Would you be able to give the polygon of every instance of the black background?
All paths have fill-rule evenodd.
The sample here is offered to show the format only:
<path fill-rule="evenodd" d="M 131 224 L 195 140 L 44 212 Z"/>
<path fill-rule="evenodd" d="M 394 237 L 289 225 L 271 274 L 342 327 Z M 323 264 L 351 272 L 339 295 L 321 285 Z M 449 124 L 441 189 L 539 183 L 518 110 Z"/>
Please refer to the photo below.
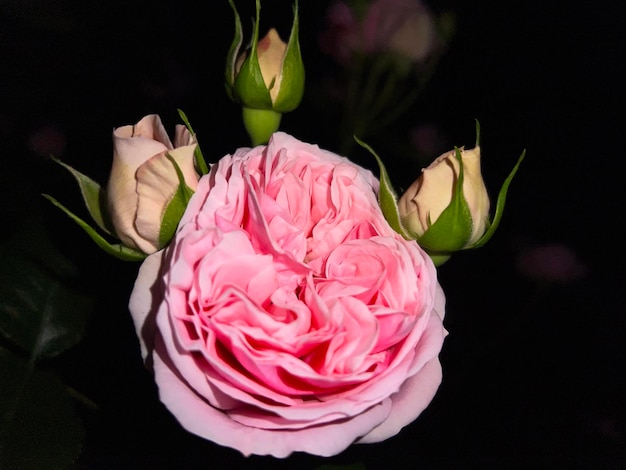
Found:
<path fill-rule="evenodd" d="M 397 436 L 381 444 L 354 446 L 332 460 L 299 455 L 283 460 L 260 457 L 247 458 L 186 433 L 160 404 L 152 378 L 143 368 L 126 304 L 138 266 L 113 260 L 98 252 L 74 224 L 40 198 L 47 191 L 73 208 L 81 206 L 76 186 L 64 171 L 28 146 L 35 130 L 54 125 L 67 139 L 61 159 L 97 180 L 105 182 L 110 165 L 112 128 L 135 122 L 148 113 L 159 113 L 169 131 L 179 122 L 176 107 L 188 114 L 205 152 L 214 160 L 248 143 L 237 110 L 223 92 L 223 63 L 232 35 L 232 14 L 228 2 L 142 1 L 0 0 L 0 128 L 2 236 L 6 237 L 28 216 L 42 219 L 56 245 L 81 268 L 84 289 L 97 299 L 85 341 L 62 358 L 60 368 L 65 379 L 99 405 L 98 413 L 85 412 L 87 439 L 77 468 L 314 468 L 321 465 L 361 462 L 368 468 L 626 468 L 626 313 L 624 308 L 623 179 L 625 16 L 624 2 L 523 2 L 447 1 L 431 5 L 434 10 L 452 9 L 457 15 L 457 34 L 409 121 L 437 123 L 452 145 L 473 145 L 475 118 L 481 122 L 484 176 L 490 189 L 495 192 L 523 149 L 528 155 L 513 185 L 501 227 L 486 248 L 459 254 L 439 269 L 448 300 L 446 326 L 450 333 L 443 349 L 444 382 L 429 409 Z M 555 242 L 567 244 L 587 266 L 587 277 L 575 283 L 544 285 L 522 276 L 514 266 L 521 249 L 530 244 Z M 323 25 L 327 1 L 300 0 L 301 40 L 309 81 L 323 80 L 332 65 L 318 50 L 317 33 Z M 331 146 L 332 135 L 307 97 L 298 109 L 284 118 L 283 129 L 302 139 Z M 290 27 L 291 1 L 264 1 L 261 21 Z M 388 163 L 392 175 L 403 184 L 411 183 L 403 160 Z M 237 2 L 243 18 L 252 15 L 254 2 Z"/>

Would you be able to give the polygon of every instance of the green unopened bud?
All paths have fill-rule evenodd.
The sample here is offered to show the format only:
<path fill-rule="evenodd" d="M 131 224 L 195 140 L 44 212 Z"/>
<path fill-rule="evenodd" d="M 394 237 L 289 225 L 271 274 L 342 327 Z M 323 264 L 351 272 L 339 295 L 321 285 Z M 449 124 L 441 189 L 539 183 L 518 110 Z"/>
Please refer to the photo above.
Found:
<path fill-rule="evenodd" d="M 294 18 L 288 43 L 283 42 L 275 29 L 271 28 L 263 39 L 259 41 L 260 0 L 256 1 L 256 20 L 254 24 L 253 37 L 250 47 L 242 51 L 242 31 L 240 19 L 232 0 L 229 0 L 235 14 L 235 36 L 227 57 L 225 78 L 227 93 L 234 102 L 241 104 L 244 110 L 244 123 L 255 144 L 267 142 L 274 131 L 279 129 L 281 114 L 294 110 L 301 102 L 304 90 L 305 72 L 300 50 L 298 34 L 298 12 L 297 1 L 294 7 Z M 258 122 L 262 115 L 268 117 L 269 121 L 264 124 Z M 272 113 L 250 113 L 249 110 L 271 111 Z M 254 129 L 249 126 L 251 121 Z M 255 118 L 250 121 L 251 115 Z"/>

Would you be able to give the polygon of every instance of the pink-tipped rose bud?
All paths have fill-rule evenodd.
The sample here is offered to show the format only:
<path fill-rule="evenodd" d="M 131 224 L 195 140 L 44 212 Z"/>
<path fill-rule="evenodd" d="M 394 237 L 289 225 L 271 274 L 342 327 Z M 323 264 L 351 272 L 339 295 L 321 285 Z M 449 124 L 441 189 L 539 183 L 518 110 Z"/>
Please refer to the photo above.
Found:
<path fill-rule="evenodd" d="M 298 19 L 297 8 L 294 6 L 294 19 L 290 36 L 287 44 L 281 39 L 276 29 L 271 28 L 262 40 L 258 41 L 259 18 L 257 17 L 251 44 L 248 48 L 242 49 L 242 38 L 240 34 L 240 21 L 235 9 L 236 16 L 237 32 L 226 63 L 226 87 L 230 98 L 248 108 L 285 113 L 293 110 L 298 106 L 303 96 L 305 71 L 300 51 L 298 32 Z M 257 4 L 257 15 L 260 8 Z"/>
<path fill-rule="evenodd" d="M 442 213 L 450 204 L 453 198 L 460 167 L 455 151 L 450 151 L 440 156 L 426 168 L 422 170 L 422 174 L 399 199 L 398 207 L 403 225 L 419 238 L 434 224 Z M 457 241 L 461 248 L 470 246 L 477 242 L 485 233 L 489 222 L 490 202 L 486 187 L 481 174 L 480 147 L 469 150 L 460 149 L 464 173 L 463 186 L 463 196 L 467 204 L 471 218 L 468 224 L 463 220 L 457 220 L 453 221 L 455 231 L 450 227 L 450 233 L 456 232 L 462 239 Z M 468 225 L 458 231 L 458 226 L 464 224 Z"/>
<path fill-rule="evenodd" d="M 242 105 L 244 126 L 251 138 L 253 146 L 267 143 L 271 135 L 278 130 L 283 113 L 293 111 L 300 103 L 304 94 L 305 72 L 301 55 L 298 32 L 299 28 L 297 1 L 294 7 L 294 18 L 290 35 L 287 43 L 281 40 L 276 30 L 272 28 L 259 42 L 260 0 L 257 0 L 253 36 L 249 47 L 242 49 L 243 41 L 242 28 L 238 12 L 231 1 L 231 6 L 235 14 L 235 35 L 227 57 L 225 74 L 226 90 L 229 97 L 235 102 Z"/>
<path fill-rule="evenodd" d="M 174 160 L 182 172 L 186 185 L 194 191 L 199 180 L 194 165 L 194 151 L 196 147 L 196 140 L 183 125 L 177 125 L 174 146 L 167 134 L 158 115 L 148 115 L 134 125 L 128 125 L 115 129 L 113 133 L 114 154 L 111 172 L 107 187 L 108 209 L 116 234 L 125 246 L 137 249 L 147 254 L 155 253 L 165 245 L 161 230 L 166 209 L 179 187 L 180 183 L 175 167 L 168 155 Z"/>
<path fill-rule="evenodd" d="M 283 77 L 282 68 L 283 59 L 288 45 L 281 39 L 276 29 L 271 28 L 266 35 L 258 44 L 257 55 L 262 76 L 265 84 L 268 89 L 273 102 L 275 102 L 280 88 L 281 81 Z"/>

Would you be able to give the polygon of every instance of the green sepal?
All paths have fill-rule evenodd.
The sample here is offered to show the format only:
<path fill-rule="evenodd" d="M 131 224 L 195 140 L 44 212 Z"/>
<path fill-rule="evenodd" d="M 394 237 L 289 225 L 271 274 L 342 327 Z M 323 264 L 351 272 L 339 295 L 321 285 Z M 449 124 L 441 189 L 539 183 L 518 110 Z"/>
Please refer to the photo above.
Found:
<path fill-rule="evenodd" d="M 248 55 L 234 81 L 234 93 L 242 104 L 250 108 L 261 109 L 272 109 L 272 101 L 269 90 L 265 84 L 258 60 L 257 49 L 259 32 L 260 6 L 260 0 L 256 0 L 256 19 L 254 23 L 254 28 L 251 48 Z"/>
<path fill-rule="evenodd" d="M 377 161 L 379 167 L 380 175 L 379 179 L 380 183 L 378 198 L 379 205 L 384 216 L 391 227 L 399 234 L 408 240 L 413 240 L 416 238 L 411 235 L 403 225 L 401 221 L 399 210 L 397 203 L 397 195 L 393 187 L 383 162 L 370 146 L 363 142 L 355 136 L 354 138 L 356 142 L 371 153 Z"/>
<path fill-rule="evenodd" d="M 46 194 L 41 194 L 54 205 L 60 209 L 80 226 L 103 251 L 119 259 L 126 261 L 141 261 L 146 258 L 147 255 L 142 252 L 133 249 L 121 244 L 111 244 L 100 235 L 93 228 L 51 196 Z"/>
<path fill-rule="evenodd" d="M 235 102 L 239 102 L 239 100 L 234 93 L 235 69 L 237 59 L 242 44 L 243 38 L 242 27 L 239 14 L 234 4 L 233 0 L 229 0 L 229 3 L 234 13 L 235 19 L 235 35 L 229 49 L 226 62 L 225 79 L 226 90 L 230 99 Z"/>
<path fill-rule="evenodd" d="M 107 234 L 113 236 L 115 232 L 109 219 L 108 220 L 105 202 L 106 200 L 105 193 L 100 184 L 76 170 L 72 167 L 53 157 L 50 158 L 71 173 L 79 185 L 83 200 L 90 215 L 99 228 Z"/>
<path fill-rule="evenodd" d="M 483 236 L 475 243 L 466 249 L 472 249 L 480 247 L 487 243 L 493 235 L 498 227 L 503 214 L 507 193 L 510 185 L 522 162 L 525 157 L 526 151 L 524 149 L 510 173 L 505 180 L 499 192 L 497 199 L 496 207 L 493 219 L 488 225 L 487 229 Z"/>
<path fill-rule="evenodd" d="M 471 213 L 463 192 L 464 167 L 460 150 L 455 147 L 455 155 L 459 163 L 459 172 L 450 204 L 442 212 L 435 222 L 426 230 L 424 234 L 417 239 L 419 244 L 426 250 L 438 253 L 451 253 L 463 249 L 467 243 L 471 236 L 473 225 Z"/>
<path fill-rule="evenodd" d="M 159 246 L 164 247 L 170 242 L 174 235 L 191 197 L 195 192 L 185 183 L 184 176 L 179 166 L 171 155 L 167 152 L 166 156 L 173 165 L 177 174 L 179 181 L 179 185 L 177 190 L 168 204 L 164 212 L 159 233 Z"/>
<path fill-rule="evenodd" d="M 197 141 L 197 137 L 185 113 L 181 109 L 177 109 L 179 115 L 183 121 L 188 130 L 196 140 L 196 146 L 194 150 L 194 155 L 196 166 L 202 176 L 206 174 L 210 171 L 208 167 L 201 151 L 199 143 Z"/>
<path fill-rule="evenodd" d="M 280 89 L 273 105 L 273 110 L 283 113 L 293 111 L 300 103 L 304 94 L 305 78 L 305 70 L 301 54 L 299 39 L 298 2 L 296 1 L 293 8 L 294 19 L 283 62 L 281 72 L 282 80 L 280 84 Z"/>
<path fill-rule="evenodd" d="M 71 399 L 67 386 L 62 383 L 60 377 L 47 367 L 38 367 L 33 363 L 5 348 L 0 345 L 0 397 L 0 468 L 7 470 L 67 469 L 75 467 L 85 439 L 85 429 L 80 415 Z"/>

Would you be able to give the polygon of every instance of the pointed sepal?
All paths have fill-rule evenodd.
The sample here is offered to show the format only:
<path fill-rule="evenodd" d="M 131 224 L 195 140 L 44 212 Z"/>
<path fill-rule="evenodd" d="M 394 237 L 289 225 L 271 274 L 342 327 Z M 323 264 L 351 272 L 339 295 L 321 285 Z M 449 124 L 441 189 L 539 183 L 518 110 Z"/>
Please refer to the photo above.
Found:
<path fill-rule="evenodd" d="M 174 235 L 191 197 L 195 193 L 185 182 L 184 176 L 181 169 L 174 159 L 167 153 L 167 157 L 174 167 L 179 180 L 179 185 L 177 190 L 167 205 L 162 219 L 159 234 L 159 246 L 165 246 L 170 242 Z"/>
<path fill-rule="evenodd" d="M 235 34 L 227 55 L 225 74 L 225 81 L 227 93 L 229 97 L 232 101 L 238 102 L 239 100 L 234 93 L 235 73 L 236 62 L 242 45 L 243 37 L 242 27 L 240 17 L 234 4 L 233 0 L 229 0 L 229 3 L 233 11 L 235 19 Z"/>
<path fill-rule="evenodd" d="M 301 101 L 304 93 L 305 79 L 305 70 L 302 58 L 299 41 L 299 25 L 298 2 L 296 1 L 293 8 L 293 15 L 294 17 L 291 31 L 282 65 L 280 88 L 273 105 L 273 110 L 283 113 L 291 111 L 297 108 Z"/>
<path fill-rule="evenodd" d="M 487 243 L 493 235 L 498 227 L 502 217 L 509 187 L 521 164 L 525 157 L 526 151 L 525 149 L 518 159 L 512 170 L 503 183 L 497 197 L 496 207 L 493 219 L 491 220 L 485 233 L 476 243 L 468 247 L 467 249 L 472 249 L 480 247 Z"/>
<path fill-rule="evenodd" d="M 272 101 L 269 89 L 266 85 L 262 74 L 257 54 L 259 35 L 260 11 L 260 0 L 256 0 L 256 19 L 254 23 L 253 34 L 251 48 L 246 59 L 242 65 L 234 80 L 234 94 L 237 96 L 244 106 L 257 109 L 272 109 Z"/>
<path fill-rule="evenodd" d="M 355 136 L 355 141 L 373 155 L 378 163 L 380 175 L 379 177 L 380 185 L 378 196 L 379 205 L 386 220 L 393 229 L 407 240 L 411 240 L 416 239 L 405 228 L 401 222 L 400 215 L 397 203 L 397 194 L 392 185 L 385 167 L 382 161 L 375 151 L 367 144 L 362 141 Z"/>
<path fill-rule="evenodd" d="M 194 156 L 197 169 L 201 175 L 205 175 L 210 171 L 201 151 L 199 143 L 196 143 L 196 147 L 194 151 Z M 181 109 L 177 109 L 178 113 L 183 122 L 193 137 L 197 140 L 196 135 L 185 113 Z"/>
<path fill-rule="evenodd" d="M 43 197 L 50 201 L 54 205 L 60 209 L 83 229 L 97 245 L 100 248 L 108 254 L 125 261 L 142 261 L 148 255 L 120 244 L 111 244 L 92 227 L 73 213 L 50 195 L 43 194 Z"/>
<path fill-rule="evenodd" d="M 56 158 L 52 157 L 52 160 L 70 172 L 77 182 L 79 186 L 84 203 L 90 215 L 99 228 L 108 235 L 113 235 L 114 231 L 107 213 L 106 204 L 106 198 L 104 190 L 97 182 Z"/>

